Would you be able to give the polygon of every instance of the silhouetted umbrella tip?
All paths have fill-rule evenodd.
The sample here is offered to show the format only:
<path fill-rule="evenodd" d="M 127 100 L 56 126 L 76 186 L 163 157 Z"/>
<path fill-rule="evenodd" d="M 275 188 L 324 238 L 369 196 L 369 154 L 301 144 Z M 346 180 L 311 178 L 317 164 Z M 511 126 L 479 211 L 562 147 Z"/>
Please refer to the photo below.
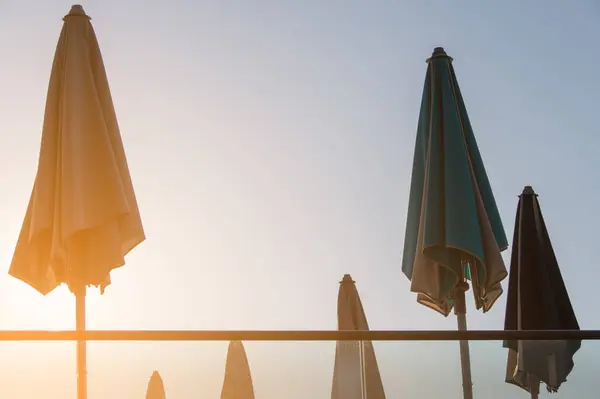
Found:
<path fill-rule="evenodd" d="M 350 274 L 344 274 L 342 281 L 339 282 L 342 283 L 355 283 L 355 282 L 352 278 Z"/>
<path fill-rule="evenodd" d="M 534 191 L 532 187 L 533 186 L 525 186 L 523 190 L 522 195 L 537 195 Z"/>

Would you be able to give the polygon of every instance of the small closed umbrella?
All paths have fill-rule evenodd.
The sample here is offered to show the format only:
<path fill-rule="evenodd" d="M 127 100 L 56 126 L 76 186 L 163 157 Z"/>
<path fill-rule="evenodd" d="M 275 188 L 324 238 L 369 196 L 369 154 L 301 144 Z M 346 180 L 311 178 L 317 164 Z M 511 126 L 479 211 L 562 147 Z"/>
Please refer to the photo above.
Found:
<path fill-rule="evenodd" d="M 245 350 L 242 342 L 238 341 L 231 341 L 229 345 L 226 362 L 225 373 L 221 395 L 221 399 L 255 399 L 252 379 L 249 365 Z"/>
<path fill-rule="evenodd" d="M 65 17 L 55 54 L 48 90 L 37 174 L 27 210 L 9 271 L 10 275 L 24 281 L 44 295 L 63 283 L 76 295 L 76 326 L 79 331 L 85 330 L 85 295 L 87 286 L 100 286 L 102 291 L 110 282 L 110 271 L 123 265 L 126 254 L 145 239 L 144 233 L 113 105 L 106 74 L 97 40 L 90 19 L 79 5 L 74 5 Z M 87 395 L 85 341 L 78 341 L 78 399 L 85 399 Z"/>
<path fill-rule="evenodd" d="M 385 399 L 385 394 L 372 342 L 368 341 L 337 341 L 333 379 L 331 399 Z M 368 331 L 369 329 L 365 313 L 355 284 L 350 275 L 346 273 L 340 283 L 337 308 L 338 316 L 338 330 Z"/>
<path fill-rule="evenodd" d="M 508 275 L 500 252 L 507 248 L 507 240 L 480 152 L 478 148 L 452 64 L 452 58 L 439 46 L 429 58 L 418 124 L 410 190 L 402 266 L 402 271 L 411 281 L 411 291 L 417 293 L 418 302 L 435 310 L 446 317 L 454 307 L 459 330 L 467 330 L 465 296 L 470 279 L 477 309 L 489 310 L 502 293 L 501 281 Z M 460 341 L 464 398 L 472 399 L 472 389 L 468 341 Z"/>
<path fill-rule="evenodd" d="M 154 371 L 150 378 L 148 386 L 146 395 L 146 399 L 166 399 L 166 396 L 163 381 L 158 371 Z"/>
<path fill-rule="evenodd" d="M 505 321 L 505 330 L 579 330 L 579 326 L 565 286 L 542 214 L 537 196 L 531 186 L 526 186 L 520 196 L 515 221 Z M 538 397 L 540 382 L 544 382 L 549 392 L 556 392 L 574 367 L 573 357 L 581 345 L 581 340 L 517 341 L 504 341 L 504 346 L 509 349 L 506 382 L 514 384 L 530 392 L 533 399 Z"/>

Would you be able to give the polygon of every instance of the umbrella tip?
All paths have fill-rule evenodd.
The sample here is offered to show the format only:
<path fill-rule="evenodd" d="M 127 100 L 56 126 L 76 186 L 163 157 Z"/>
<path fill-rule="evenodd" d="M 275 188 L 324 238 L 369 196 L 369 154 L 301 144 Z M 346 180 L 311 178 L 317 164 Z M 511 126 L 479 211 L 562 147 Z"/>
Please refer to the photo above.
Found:
<path fill-rule="evenodd" d="M 533 186 L 525 186 L 522 192 L 522 195 L 536 195 L 532 187 Z"/>
<path fill-rule="evenodd" d="M 429 59 L 425 60 L 428 62 L 435 58 L 440 58 L 444 57 L 449 59 L 451 61 L 453 60 L 446 52 L 443 47 L 435 47 L 433 51 L 432 55 Z"/>
<path fill-rule="evenodd" d="M 82 6 L 78 4 L 74 4 L 71 8 L 68 15 L 66 16 L 86 16 L 87 18 L 87 15 L 84 10 Z"/>
<path fill-rule="evenodd" d="M 445 56 L 447 55 L 443 47 L 436 47 L 433 52 L 432 55 L 433 56 Z"/>
<path fill-rule="evenodd" d="M 350 274 L 344 274 L 344 275 L 341 282 L 340 280 L 340 283 L 345 283 L 349 282 L 351 283 L 355 283 L 355 282 L 352 278 Z"/>

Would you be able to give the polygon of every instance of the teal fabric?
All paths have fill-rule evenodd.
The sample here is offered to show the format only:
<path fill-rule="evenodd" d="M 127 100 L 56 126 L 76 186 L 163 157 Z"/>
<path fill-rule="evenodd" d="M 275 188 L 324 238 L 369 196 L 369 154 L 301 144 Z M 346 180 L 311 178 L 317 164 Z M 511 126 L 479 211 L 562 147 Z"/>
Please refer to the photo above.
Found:
<path fill-rule="evenodd" d="M 486 280 L 485 254 L 476 204 L 476 188 L 481 196 L 497 243 L 500 250 L 507 249 L 508 243 L 492 191 L 457 82 L 451 59 L 442 51 L 441 55 L 434 53 L 428 64 L 418 124 L 409 201 L 402 267 L 403 273 L 412 280 L 421 212 L 425 212 L 423 231 L 423 252 L 428 258 L 446 267 L 440 283 L 449 298 L 453 289 L 462 276 L 479 278 L 477 283 L 484 285 Z M 424 203 L 422 201 L 425 188 L 427 193 Z M 465 267 L 468 261 L 472 273 Z M 477 183 L 473 184 L 473 174 Z"/>

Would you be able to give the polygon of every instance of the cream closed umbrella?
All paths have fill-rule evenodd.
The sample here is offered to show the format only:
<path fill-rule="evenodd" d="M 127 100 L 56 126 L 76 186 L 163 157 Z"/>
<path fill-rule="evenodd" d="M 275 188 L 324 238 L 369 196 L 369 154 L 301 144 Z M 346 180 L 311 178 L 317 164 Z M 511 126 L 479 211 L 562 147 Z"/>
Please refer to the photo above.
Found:
<path fill-rule="evenodd" d="M 154 371 L 150 378 L 148 386 L 146 395 L 146 399 L 166 399 L 166 396 L 163 381 L 158 371 Z"/>
<path fill-rule="evenodd" d="M 9 274 L 27 283 L 44 295 L 64 282 L 76 296 L 76 328 L 85 331 L 85 295 L 87 286 L 100 286 L 102 292 L 110 282 L 110 271 L 124 265 L 126 254 L 146 238 L 141 221 L 100 50 L 90 19 L 80 5 L 74 5 L 66 16 L 56 50 L 48 89 L 37 175 L 10 269 Z M 78 399 L 87 397 L 85 341 L 78 341 Z"/>
<path fill-rule="evenodd" d="M 226 362 L 224 380 L 221 395 L 221 399 L 255 399 L 252 380 L 248 361 L 243 344 L 239 341 L 231 341 L 229 345 Z"/>
<path fill-rule="evenodd" d="M 331 399 L 385 399 L 385 394 L 372 342 L 368 341 L 337 341 Z M 345 331 L 349 330 L 368 331 L 369 329 L 365 313 L 354 282 L 349 274 L 345 274 L 340 284 L 338 299 L 338 330 Z"/>

